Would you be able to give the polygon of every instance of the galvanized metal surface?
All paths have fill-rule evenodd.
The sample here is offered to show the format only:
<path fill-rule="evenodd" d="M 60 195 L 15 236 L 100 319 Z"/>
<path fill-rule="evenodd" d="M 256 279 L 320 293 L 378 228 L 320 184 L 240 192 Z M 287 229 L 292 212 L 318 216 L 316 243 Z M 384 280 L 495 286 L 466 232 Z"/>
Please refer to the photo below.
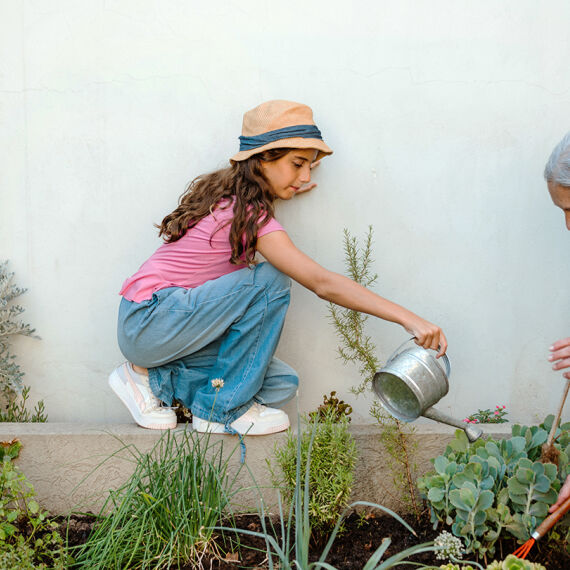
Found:
<path fill-rule="evenodd" d="M 392 415 L 401 421 L 410 422 L 421 416 L 465 430 L 470 442 L 479 438 L 482 433 L 480 429 L 471 425 L 458 420 L 434 408 L 435 404 L 448 393 L 451 368 L 449 360 L 445 354 L 439 360 L 435 356 L 435 351 L 425 349 L 417 345 L 410 339 L 401 345 L 392 355 L 384 367 L 374 375 L 373 387 L 383 407 Z M 445 368 L 439 362 L 443 361 Z"/>

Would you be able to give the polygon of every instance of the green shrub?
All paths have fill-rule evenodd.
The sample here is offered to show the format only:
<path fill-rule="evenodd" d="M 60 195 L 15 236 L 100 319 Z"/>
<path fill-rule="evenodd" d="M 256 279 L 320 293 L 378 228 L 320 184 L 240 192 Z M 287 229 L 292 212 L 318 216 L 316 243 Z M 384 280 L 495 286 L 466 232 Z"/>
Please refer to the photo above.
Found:
<path fill-rule="evenodd" d="M 507 532 L 522 541 L 528 540 L 532 532 L 547 516 L 549 505 L 555 500 L 561 484 L 568 474 L 570 449 L 570 424 L 565 424 L 557 429 L 556 446 L 560 453 L 558 467 L 551 463 L 544 464 L 539 461 L 542 447 L 548 436 L 553 417 L 549 416 L 542 425 L 529 427 L 518 425 L 512 426 L 512 438 L 503 440 L 481 439 L 470 445 L 464 432 L 459 430 L 442 455 L 432 460 L 435 470 L 418 479 L 418 488 L 429 504 L 434 529 L 440 521 L 451 527 L 453 534 L 465 540 L 467 552 L 475 552 L 480 556 L 493 555 L 496 542 L 502 533 Z"/>
<path fill-rule="evenodd" d="M 62 536 L 58 532 L 58 525 L 49 519 L 46 512 L 41 508 L 35 499 L 35 491 L 25 476 L 12 461 L 18 456 L 21 446 L 18 440 L 7 442 L 0 442 L 0 459 L 1 463 L 0 484 L 0 568 L 8 568 L 16 570 L 22 570 L 30 568 L 49 568 L 62 569 L 67 568 L 71 559 L 66 550 Z"/>
<path fill-rule="evenodd" d="M 323 395 L 323 403 L 318 407 L 316 411 L 310 413 L 309 416 L 312 422 L 313 421 L 325 419 L 329 411 L 337 422 L 346 417 L 349 423 L 351 420 L 350 416 L 353 410 L 351 406 L 336 397 L 336 391 L 331 391 L 329 396 Z"/>
<path fill-rule="evenodd" d="M 63 538 L 56 529 L 42 534 L 41 538 L 30 541 L 23 534 L 18 534 L 12 542 L 3 542 L 0 547 L 0 568 L 14 570 L 26 570 L 30 569 L 39 570 L 47 569 L 60 570 L 66 570 L 72 561 L 71 557 L 67 554 Z M 57 529 L 56 523 L 45 523 Z"/>
<path fill-rule="evenodd" d="M 17 287 L 13 282 L 13 273 L 8 272 L 7 267 L 8 261 L 0 262 L 0 399 L 3 400 L 4 409 L 0 411 L 0 422 L 45 422 L 47 418 L 43 401 L 38 402 L 32 415 L 26 408 L 26 403 L 29 393 L 29 388 L 23 385 L 23 373 L 15 360 L 15 356 L 11 351 L 10 342 L 13 336 L 20 335 L 35 337 L 34 330 L 29 325 L 22 322 L 19 317 L 24 311 L 23 307 L 14 303 L 15 299 L 24 293 L 25 289 Z"/>
<path fill-rule="evenodd" d="M 124 448 L 132 453 L 136 466 L 133 474 L 123 486 L 110 494 L 86 543 L 74 549 L 77 568 L 157 569 L 178 568 L 190 563 L 199 568 L 204 555 L 214 553 L 214 527 L 220 524 L 222 516 L 228 516 L 229 501 L 235 481 L 228 476 L 228 458 L 224 459 L 222 439 L 210 445 L 210 435 L 184 430 L 167 430 L 149 453 L 143 453 L 129 445 Z"/>
<path fill-rule="evenodd" d="M 308 462 L 309 448 L 313 437 L 309 474 L 309 491 L 308 510 L 314 539 L 318 542 L 332 531 L 342 512 L 347 506 L 352 486 L 353 476 L 357 455 L 355 443 L 348 430 L 349 420 L 347 414 L 341 414 L 333 407 L 324 407 L 319 414 L 302 419 L 305 427 L 299 439 L 289 430 L 285 444 L 275 448 L 275 457 L 279 470 L 275 470 L 268 461 L 275 484 L 281 488 L 287 503 L 291 505 L 296 489 L 297 453 L 298 442 L 301 449 L 301 471 L 305 472 Z"/>
<path fill-rule="evenodd" d="M 469 423 L 508 423 L 506 417 L 508 413 L 505 405 L 497 405 L 494 410 L 488 409 L 480 409 L 476 412 L 467 416 L 462 422 Z"/>
<path fill-rule="evenodd" d="M 0 410 L 0 422 L 27 422 L 38 423 L 47 422 L 47 416 L 45 409 L 44 403 L 41 399 L 35 406 L 33 412 L 30 412 L 27 407 L 27 401 L 29 397 L 30 388 L 25 386 L 20 395 L 15 395 L 8 402 L 4 410 Z"/>

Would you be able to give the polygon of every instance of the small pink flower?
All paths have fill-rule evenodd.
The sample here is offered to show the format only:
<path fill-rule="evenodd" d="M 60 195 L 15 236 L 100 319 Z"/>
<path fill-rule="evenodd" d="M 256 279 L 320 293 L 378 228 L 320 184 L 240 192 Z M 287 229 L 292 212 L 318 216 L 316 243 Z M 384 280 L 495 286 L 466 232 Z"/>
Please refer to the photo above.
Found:
<path fill-rule="evenodd" d="M 476 424 L 478 423 L 477 420 L 473 420 L 469 423 Z"/>
<path fill-rule="evenodd" d="M 496 415 L 498 415 L 500 412 L 498 410 L 493 413 Z"/>
<path fill-rule="evenodd" d="M 500 409 L 500 406 L 498 405 L 495 407 L 498 409 Z"/>
<path fill-rule="evenodd" d="M 462 420 L 463 422 L 468 423 L 469 423 L 470 420 L 467 418 L 466 418 Z"/>
<path fill-rule="evenodd" d="M 507 407 L 504 405 L 501 407 L 504 409 Z"/>

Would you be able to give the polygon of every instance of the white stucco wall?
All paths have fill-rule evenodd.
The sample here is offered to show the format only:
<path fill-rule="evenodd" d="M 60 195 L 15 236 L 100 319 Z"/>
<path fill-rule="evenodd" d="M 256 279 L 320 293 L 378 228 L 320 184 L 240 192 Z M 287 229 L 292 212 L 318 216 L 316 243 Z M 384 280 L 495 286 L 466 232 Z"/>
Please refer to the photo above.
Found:
<path fill-rule="evenodd" d="M 236 148 L 243 111 L 274 97 L 311 104 L 325 139 L 336 153 L 316 171 L 317 190 L 278 206 L 278 217 L 299 247 L 330 269 L 343 272 L 342 228 L 363 237 L 369 224 L 374 226 L 377 292 L 440 324 L 448 335 L 453 372 L 451 389 L 441 408 L 462 416 L 478 409 L 506 403 L 511 419 L 532 422 L 555 410 L 562 388 L 561 374 L 552 372 L 546 360 L 550 343 L 570 334 L 570 239 L 560 211 L 552 206 L 541 174 L 550 151 L 570 127 L 570 4 L 564 0 L 481 2 L 391 0 L 385 2 L 293 1 L 186 1 L 25 0 L 0 2 L 0 259 L 9 258 L 19 284 L 30 289 L 21 302 L 42 340 L 20 339 L 15 347 L 35 399 L 44 398 L 51 421 L 129 421 L 129 415 L 107 387 L 106 376 L 122 359 L 114 338 L 119 286 L 160 243 L 152 226 L 172 209 L 189 179 L 223 165 Z M 278 355 L 297 368 L 301 376 L 301 408 L 313 408 L 332 389 L 351 402 L 348 388 L 360 381 L 357 372 L 337 360 L 335 334 L 327 319 L 327 304 L 296 285 Z M 369 329 L 382 360 L 407 336 L 399 326 L 371 320 Z M 355 405 L 364 420 L 368 403 L 362 396 Z"/>

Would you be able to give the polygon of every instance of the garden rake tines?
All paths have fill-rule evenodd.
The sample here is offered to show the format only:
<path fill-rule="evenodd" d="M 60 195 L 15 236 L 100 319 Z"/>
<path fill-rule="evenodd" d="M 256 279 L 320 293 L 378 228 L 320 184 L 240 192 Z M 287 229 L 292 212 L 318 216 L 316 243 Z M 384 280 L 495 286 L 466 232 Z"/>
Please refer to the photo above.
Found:
<path fill-rule="evenodd" d="M 570 496 L 552 513 L 542 522 L 532 534 L 532 537 L 516 550 L 512 553 L 517 557 L 523 559 L 527 556 L 535 542 L 544 536 L 558 521 L 565 514 L 570 510 Z"/>

